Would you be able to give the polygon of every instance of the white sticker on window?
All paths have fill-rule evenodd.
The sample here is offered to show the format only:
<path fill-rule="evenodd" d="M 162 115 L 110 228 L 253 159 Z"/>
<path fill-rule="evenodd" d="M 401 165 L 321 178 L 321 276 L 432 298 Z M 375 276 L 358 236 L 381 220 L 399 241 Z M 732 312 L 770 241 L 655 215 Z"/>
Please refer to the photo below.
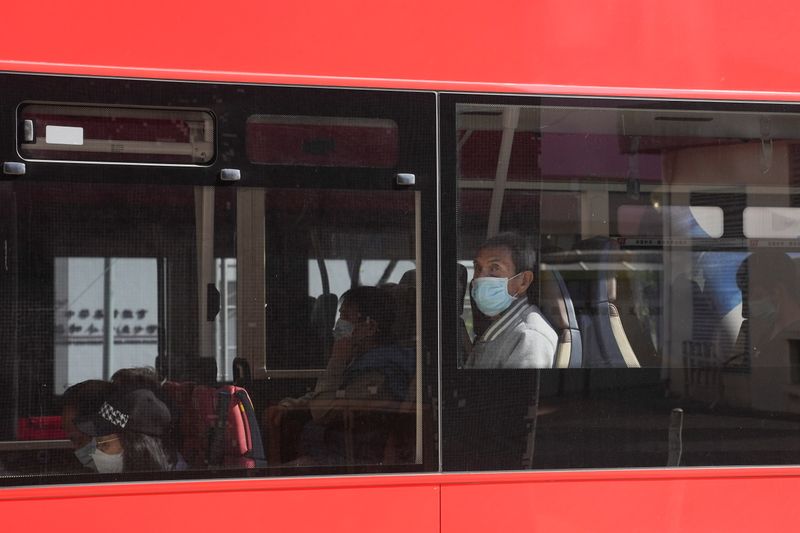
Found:
<path fill-rule="evenodd" d="M 55 126 L 47 125 L 46 130 L 45 143 L 50 144 L 77 145 L 84 145 L 83 128 L 77 127 Z"/>

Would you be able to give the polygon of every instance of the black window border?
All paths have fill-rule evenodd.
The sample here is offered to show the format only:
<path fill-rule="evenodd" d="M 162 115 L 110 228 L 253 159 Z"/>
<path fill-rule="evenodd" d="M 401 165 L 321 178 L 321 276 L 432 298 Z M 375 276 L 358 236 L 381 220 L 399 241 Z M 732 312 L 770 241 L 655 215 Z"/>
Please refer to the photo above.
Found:
<path fill-rule="evenodd" d="M 441 326 L 440 396 L 441 400 L 439 436 L 441 467 L 443 472 L 477 472 L 499 470 L 495 468 L 474 468 L 481 464 L 480 451 L 467 449 L 461 441 L 459 433 L 469 423 L 458 410 L 459 404 L 470 403 L 469 392 L 498 386 L 509 395 L 515 391 L 527 391 L 537 372 L 558 374 L 560 379 L 575 379 L 583 369 L 549 369 L 545 370 L 525 369 L 470 369 L 458 368 L 459 339 L 458 288 L 454 272 L 458 256 L 459 197 L 457 172 L 456 109 L 459 104 L 538 107 L 623 108 L 627 109 L 660 110 L 710 111 L 787 113 L 800 114 L 800 102 L 774 101 L 746 101 L 679 98 L 573 95 L 561 95 L 448 92 L 439 92 L 439 151 L 441 180 L 440 191 L 441 243 L 440 247 L 441 281 L 439 289 L 441 297 Z M 726 214 L 724 231 L 729 232 L 729 220 Z M 625 369 L 629 371 L 647 372 L 651 369 Z"/>
<path fill-rule="evenodd" d="M 0 154 L 3 162 L 24 162 L 27 168 L 26 175 L 19 177 L 0 176 L 2 180 L 17 179 L 41 181 L 206 185 L 274 187 L 357 188 L 364 190 L 391 190 L 398 187 L 393 177 L 399 172 L 411 172 L 424 167 L 424 172 L 417 172 L 417 183 L 413 189 L 431 191 L 435 177 L 435 92 L 201 82 L 10 73 L 0 73 L 0 86 L 3 97 L 0 103 Z M 188 109 L 211 112 L 215 120 L 216 157 L 209 165 L 187 165 L 111 162 L 49 161 L 23 158 L 17 150 L 19 131 L 17 112 L 19 106 L 31 103 L 102 106 Z M 269 165 L 250 163 L 245 152 L 246 119 L 255 114 L 380 118 L 393 120 L 398 124 L 399 140 L 398 166 L 393 169 Z M 217 176 L 223 167 L 241 170 L 242 180 L 233 184 L 221 182 Z M 313 184 L 308 177 L 310 172 L 314 177 Z"/>
<path fill-rule="evenodd" d="M 27 172 L 21 176 L 0 175 L 0 182 L 194 186 L 328 189 L 370 191 L 412 191 L 420 193 L 422 278 L 423 444 L 423 464 L 325 466 L 312 468 L 273 466 L 261 469 L 231 469 L 115 475 L 62 475 L 0 476 L 0 486 L 25 486 L 144 481 L 204 480 L 308 475 L 383 474 L 419 473 L 439 470 L 436 441 L 438 411 L 438 270 L 437 95 L 434 91 L 299 86 L 38 74 L 7 72 L 0 75 L 0 162 L 24 162 Z M 215 119 L 215 158 L 209 165 L 140 164 L 100 162 L 26 160 L 18 152 L 19 133 L 18 106 L 30 102 L 58 104 L 127 107 L 175 108 L 210 111 Z M 246 118 L 256 114 L 383 118 L 395 121 L 399 134 L 398 166 L 393 169 L 267 165 L 249 162 L 245 147 Z M 0 338 L 13 345 L 17 338 L 15 326 L 0 321 Z M 237 182 L 223 182 L 218 177 L 222 168 L 240 169 L 243 178 Z M 414 185 L 397 185 L 395 177 L 399 172 L 416 174 Z M 9 309 L 17 309 L 17 296 Z M 0 194 L 7 188 L 0 184 Z"/>

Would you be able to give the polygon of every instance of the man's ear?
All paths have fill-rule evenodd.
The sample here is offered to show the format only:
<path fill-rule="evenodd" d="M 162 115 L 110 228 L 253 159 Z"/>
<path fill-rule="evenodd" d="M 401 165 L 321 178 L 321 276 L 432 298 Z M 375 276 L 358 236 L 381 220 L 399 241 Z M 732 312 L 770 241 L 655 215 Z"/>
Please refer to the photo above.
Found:
<path fill-rule="evenodd" d="M 522 292 L 526 292 L 534 280 L 534 275 L 532 271 L 524 271 L 522 275 L 522 282 L 523 284 L 522 288 Z"/>

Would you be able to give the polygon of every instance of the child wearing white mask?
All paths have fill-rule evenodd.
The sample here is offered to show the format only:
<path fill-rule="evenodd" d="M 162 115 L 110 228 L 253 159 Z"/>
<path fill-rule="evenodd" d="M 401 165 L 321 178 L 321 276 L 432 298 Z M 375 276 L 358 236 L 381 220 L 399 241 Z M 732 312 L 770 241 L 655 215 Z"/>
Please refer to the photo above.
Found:
<path fill-rule="evenodd" d="M 75 424 L 76 418 L 92 414 L 96 412 L 111 389 L 112 385 L 108 382 L 100 380 L 88 380 L 73 385 L 65 391 L 62 397 L 62 407 L 61 418 L 62 428 L 71 443 L 74 454 L 84 468 L 97 471 L 92 456 L 96 449 L 96 443 L 93 437 L 82 432 Z"/>
<path fill-rule="evenodd" d="M 95 450 L 91 455 L 97 471 L 101 473 L 115 473 L 137 471 L 161 471 L 174 469 L 177 461 L 176 453 L 167 447 L 165 439 L 169 430 L 171 418 L 168 408 L 150 390 L 140 389 L 128 392 L 116 389 L 103 403 L 97 413 L 77 420 L 76 425 L 83 432 L 94 437 Z"/>

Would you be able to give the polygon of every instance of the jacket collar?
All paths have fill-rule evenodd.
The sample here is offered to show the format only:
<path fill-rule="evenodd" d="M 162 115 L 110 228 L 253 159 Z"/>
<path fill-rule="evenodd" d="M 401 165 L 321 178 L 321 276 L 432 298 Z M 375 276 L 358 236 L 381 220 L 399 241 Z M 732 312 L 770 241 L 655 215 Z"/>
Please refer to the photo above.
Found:
<path fill-rule="evenodd" d="M 483 334 L 480 339 L 487 342 L 495 339 L 506 331 L 509 327 L 513 327 L 519 320 L 529 305 L 526 295 L 519 298 L 495 321 L 491 325 Z"/>

